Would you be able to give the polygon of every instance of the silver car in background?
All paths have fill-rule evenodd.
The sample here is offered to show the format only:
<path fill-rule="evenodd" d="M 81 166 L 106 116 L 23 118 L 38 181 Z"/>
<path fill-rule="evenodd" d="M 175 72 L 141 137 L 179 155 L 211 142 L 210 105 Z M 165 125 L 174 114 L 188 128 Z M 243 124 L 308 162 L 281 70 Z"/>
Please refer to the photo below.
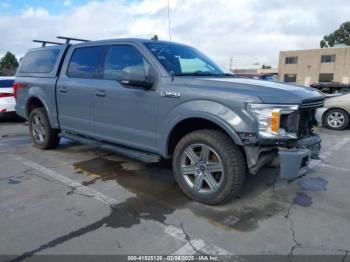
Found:
<path fill-rule="evenodd" d="M 325 127 L 336 130 L 343 130 L 349 126 L 350 108 L 350 93 L 338 96 L 330 97 L 326 99 L 324 107 L 317 110 L 316 117 L 317 121 Z"/>

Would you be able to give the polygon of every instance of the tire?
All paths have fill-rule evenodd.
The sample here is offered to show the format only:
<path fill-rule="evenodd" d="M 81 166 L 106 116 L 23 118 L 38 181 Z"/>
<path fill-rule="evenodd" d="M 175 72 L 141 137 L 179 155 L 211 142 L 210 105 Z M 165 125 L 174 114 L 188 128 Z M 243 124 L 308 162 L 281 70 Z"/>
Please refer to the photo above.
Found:
<path fill-rule="evenodd" d="M 175 178 L 179 186 L 187 196 L 196 201 L 210 205 L 217 205 L 228 201 L 239 194 L 245 178 L 247 170 L 245 158 L 240 148 L 224 133 L 218 130 L 204 129 L 189 133 L 180 140 L 175 148 L 173 158 L 173 169 Z"/>
<path fill-rule="evenodd" d="M 326 113 L 323 118 L 323 125 L 328 128 L 330 129 L 337 130 L 342 130 L 348 127 L 349 123 L 349 116 L 347 112 L 341 109 L 335 108 L 337 109 L 332 109 L 326 112 Z"/>
<path fill-rule="evenodd" d="M 44 108 L 35 108 L 30 112 L 29 121 L 29 127 L 30 135 L 32 139 L 34 146 L 40 149 L 50 149 L 54 148 L 59 144 L 60 138 L 58 135 L 58 130 L 51 128 L 47 115 Z"/>

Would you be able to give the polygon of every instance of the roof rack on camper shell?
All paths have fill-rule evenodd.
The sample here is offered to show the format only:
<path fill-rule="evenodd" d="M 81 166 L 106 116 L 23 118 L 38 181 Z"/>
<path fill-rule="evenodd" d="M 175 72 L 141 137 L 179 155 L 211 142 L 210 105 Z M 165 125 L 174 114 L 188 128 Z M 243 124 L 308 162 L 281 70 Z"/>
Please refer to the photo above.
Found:
<path fill-rule="evenodd" d="M 66 40 L 66 43 L 64 44 L 69 44 L 71 40 L 76 41 L 85 42 L 89 42 L 90 40 L 75 38 L 69 37 L 57 36 L 58 39 L 62 39 Z"/>
<path fill-rule="evenodd" d="M 42 43 L 42 47 L 44 47 L 47 45 L 45 44 L 50 44 L 63 45 L 63 43 L 54 42 L 50 41 L 38 40 L 33 40 L 33 42 Z"/>
<path fill-rule="evenodd" d="M 65 44 L 69 44 L 71 40 L 76 41 L 85 42 L 89 42 L 90 40 L 75 38 L 69 37 L 57 36 L 58 39 L 62 39 L 67 41 L 64 43 L 50 41 L 42 40 L 33 40 L 33 42 L 42 43 L 42 47 L 45 47 L 47 43 L 48 44 L 61 45 Z"/>

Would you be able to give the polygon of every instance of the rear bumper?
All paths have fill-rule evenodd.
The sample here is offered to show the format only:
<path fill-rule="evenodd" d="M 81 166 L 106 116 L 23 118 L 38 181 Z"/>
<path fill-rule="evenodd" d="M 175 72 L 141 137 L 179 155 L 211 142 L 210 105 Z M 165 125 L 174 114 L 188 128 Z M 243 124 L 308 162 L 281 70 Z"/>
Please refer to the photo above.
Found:
<path fill-rule="evenodd" d="M 13 101 L 0 101 L 0 112 L 6 113 L 7 112 L 14 112 L 15 110 L 15 103 L 11 102 Z"/>
<path fill-rule="evenodd" d="M 11 112 L 6 112 L 0 113 L 0 118 L 10 118 L 17 117 L 17 115 L 15 111 L 9 111 Z"/>

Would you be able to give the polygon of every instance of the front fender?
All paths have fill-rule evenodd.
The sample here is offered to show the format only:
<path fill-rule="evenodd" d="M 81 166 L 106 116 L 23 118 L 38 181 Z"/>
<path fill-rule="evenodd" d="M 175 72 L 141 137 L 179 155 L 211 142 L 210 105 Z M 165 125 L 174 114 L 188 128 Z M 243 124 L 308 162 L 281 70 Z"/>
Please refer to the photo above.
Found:
<path fill-rule="evenodd" d="M 238 134 L 241 131 L 247 132 L 252 131 L 255 126 L 253 125 L 251 116 L 242 109 L 236 110 L 240 112 L 238 113 L 224 105 L 212 101 L 204 100 L 198 100 L 194 101 L 189 101 L 177 106 L 166 115 L 160 123 L 159 129 L 161 133 L 160 145 L 163 156 L 167 156 L 168 143 L 171 132 L 177 124 L 184 120 L 192 118 L 201 118 L 212 122 L 222 128 L 232 139 L 237 145 L 243 145 L 242 141 Z"/>

